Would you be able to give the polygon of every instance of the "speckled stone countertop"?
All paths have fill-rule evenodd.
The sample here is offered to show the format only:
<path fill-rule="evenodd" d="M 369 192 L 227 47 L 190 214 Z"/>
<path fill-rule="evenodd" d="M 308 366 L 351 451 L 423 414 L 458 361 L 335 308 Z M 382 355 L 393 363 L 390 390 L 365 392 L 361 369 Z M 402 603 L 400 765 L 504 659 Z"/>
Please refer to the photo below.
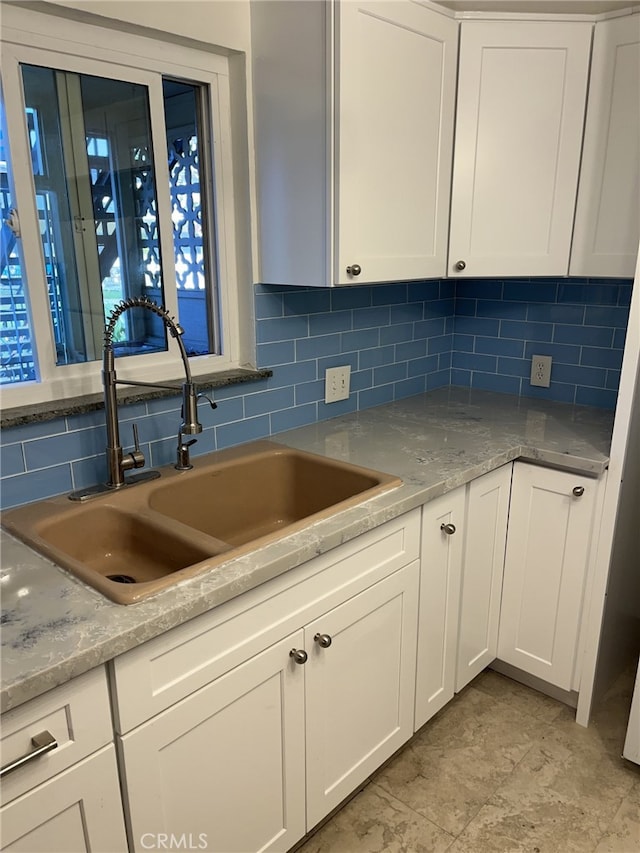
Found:
<path fill-rule="evenodd" d="M 344 542 L 512 460 L 519 458 L 598 476 L 607 468 L 613 418 L 610 411 L 455 388 L 448 388 L 279 434 L 276 439 L 279 443 L 398 475 L 404 485 L 314 524 L 279 541 L 236 559 L 133 606 L 115 605 L 2 531 L 2 568 L 0 572 L 0 593 L 2 597 L 2 664 L 0 708 L 3 712 L 20 704 Z"/>

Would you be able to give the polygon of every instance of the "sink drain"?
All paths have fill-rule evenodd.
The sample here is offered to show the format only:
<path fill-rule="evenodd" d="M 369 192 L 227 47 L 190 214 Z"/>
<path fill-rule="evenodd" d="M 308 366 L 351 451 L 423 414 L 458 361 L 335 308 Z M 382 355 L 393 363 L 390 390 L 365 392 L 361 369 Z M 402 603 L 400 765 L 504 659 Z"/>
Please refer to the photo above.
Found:
<path fill-rule="evenodd" d="M 106 578 L 114 582 L 126 584 L 132 584 L 136 583 L 135 578 L 129 575 L 123 574 L 115 574 L 111 575 L 107 575 Z"/>

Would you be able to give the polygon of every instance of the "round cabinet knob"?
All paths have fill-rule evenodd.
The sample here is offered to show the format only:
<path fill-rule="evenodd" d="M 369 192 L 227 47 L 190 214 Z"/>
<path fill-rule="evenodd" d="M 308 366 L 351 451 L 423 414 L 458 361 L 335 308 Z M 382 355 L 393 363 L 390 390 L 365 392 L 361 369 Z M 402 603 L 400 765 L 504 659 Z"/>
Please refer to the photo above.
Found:
<path fill-rule="evenodd" d="M 330 635 L 317 633 L 314 637 L 314 641 L 322 648 L 328 648 L 332 643 L 332 638 Z"/>
<path fill-rule="evenodd" d="M 455 263 L 454 268 L 458 271 L 463 271 L 466 267 L 466 262 L 463 260 L 459 260 L 459 261 Z"/>
<path fill-rule="evenodd" d="M 451 523 L 441 523 L 440 529 L 445 533 L 449 535 L 453 535 L 456 531 L 455 525 Z"/>
<path fill-rule="evenodd" d="M 584 493 L 585 490 L 583 486 L 575 486 L 572 491 L 574 496 L 577 497 L 581 497 Z"/>
<path fill-rule="evenodd" d="M 357 264 L 352 264 L 354 265 L 347 266 L 346 269 L 347 274 L 353 276 L 359 276 L 361 272 L 361 266 Z"/>
<path fill-rule="evenodd" d="M 308 656 L 305 650 L 293 648 L 288 655 L 293 658 L 296 664 L 302 665 L 307 662 Z"/>

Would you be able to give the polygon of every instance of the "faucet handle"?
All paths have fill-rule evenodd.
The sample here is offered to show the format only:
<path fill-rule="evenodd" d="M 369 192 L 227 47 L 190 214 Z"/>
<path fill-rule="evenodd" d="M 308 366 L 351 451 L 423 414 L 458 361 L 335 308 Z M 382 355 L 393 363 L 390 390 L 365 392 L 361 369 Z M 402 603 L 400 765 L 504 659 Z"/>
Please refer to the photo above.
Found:
<path fill-rule="evenodd" d="M 132 426 L 133 432 L 134 450 L 124 455 L 120 463 L 120 468 L 123 472 L 135 468 L 142 468 L 145 464 L 145 458 L 143 453 L 140 448 L 137 424 L 133 423 Z"/>
<path fill-rule="evenodd" d="M 183 471 L 192 469 L 193 467 L 190 460 L 189 448 L 198 441 L 194 438 L 188 441 L 184 440 L 182 429 L 180 429 L 178 433 L 177 459 L 175 466 L 176 470 Z"/>

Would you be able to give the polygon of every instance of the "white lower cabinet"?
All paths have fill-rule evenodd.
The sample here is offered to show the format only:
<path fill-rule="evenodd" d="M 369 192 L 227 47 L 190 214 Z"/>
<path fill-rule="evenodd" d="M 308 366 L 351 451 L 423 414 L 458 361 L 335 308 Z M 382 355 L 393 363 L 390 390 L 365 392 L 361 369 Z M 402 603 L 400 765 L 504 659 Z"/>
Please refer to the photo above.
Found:
<path fill-rule="evenodd" d="M 501 588 L 512 467 L 510 463 L 424 505 L 422 523 L 421 578 L 415 728 L 419 728 L 439 710 L 467 683 L 496 658 Z"/>
<path fill-rule="evenodd" d="M 514 469 L 502 598 L 498 651 L 499 659 L 564 690 L 576 688 L 574 673 L 577 660 L 583 603 L 586 587 L 599 482 L 595 479 L 524 463 L 516 463 Z"/>
<path fill-rule="evenodd" d="M 304 834 L 304 668 L 296 667 L 289 655 L 290 650 L 304 641 L 300 630 L 256 656 L 123 737 L 121 743 L 129 811 L 131 848 L 135 851 L 149 849 L 149 841 L 160 834 L 189 837 L 206 842 L 205 849 L 212 851 L 249 851 L 286 850 Z"/>
<path fill-rule="evenodd" d="M 421 570 L 415 716 L 415 729 L 419 728 L 486 667 L 497 659 L 562 690 L 579 690 L 582 616 L 589 591 L 590 565 L 605 477 L 598 479 L 517 461 L 503 466 L 425 505 L 422 517 Z"/>
<path fill-rule="evenodd" d="M 144 850 L 146 841 L 158 833 L 206 840 L 206 849 L 223 853 L 254 851 L 286 851 L 412 735 L 417 606 L 418 562 L 383 580 L 218 679 L 121 738 L 133 850 Z"/>
<path fill-rule="evenodd" d="M 415 714 L 415 730 L 419 728 L 453 697 L 455 685 L 455 653 L 457 641 L 459 598 L 462 551 L 462 537 L 467 489 L 463 486 L 423 506 L 421 552 L 421 568 Z"/>
<path fill-rule="evenodd" d="M 155 836 L 186 838 L 219 853 L 288 850 L 413 735 L 413 727 L 419 570 L 419 510 L 370 532 L 125 655 L 114 662 L 113 680 L 120 755 L 131 851 L 144 851 Z M 148 708 L 146 721 L 140 722 L 140 709 Z M 202 686 L 203 672 L 212 675 Z"/>
<path fill-rule="evenodd" d="M 419 565 L 416 561 L 305 627 L 305 648 L 310 656 L 305 668 L 306 695 L 307 827 L 311 828 L 397 750 L 413 733 L 413 713 L 415 678 L 417 610 Z"/>
<path fill-rule="evenodd" d="M 510 503 L 512 468 L 510 463 L 473 481 L 468 486 L 468 493 L 460 599 L 460 622 L 458 641 L 455 690 L 459 691 L 492 662 L 497 656 L 503 573 Z"/>
<path fill-rule="evenodd" d="M 127 848 L 105 669 L 101 666 L 4 714 L 2 718 L 2 757 L 3 773 L 0 791 L 2 806 L 0 810 L 0 849 L 14 853 L 119 853 Z M 46 745 L 48 749 L 39 751 L 37 747 Z"/>
<path fill-rule="evenodd" d="M 13 853 L 102 853 L 126 853 L 127 848 L 122 811 L 122 807 L 114 747 L 109 745 L 3 807 L 0 811 L 2 850 Z"/>

